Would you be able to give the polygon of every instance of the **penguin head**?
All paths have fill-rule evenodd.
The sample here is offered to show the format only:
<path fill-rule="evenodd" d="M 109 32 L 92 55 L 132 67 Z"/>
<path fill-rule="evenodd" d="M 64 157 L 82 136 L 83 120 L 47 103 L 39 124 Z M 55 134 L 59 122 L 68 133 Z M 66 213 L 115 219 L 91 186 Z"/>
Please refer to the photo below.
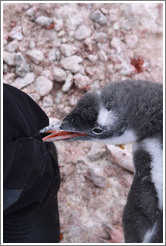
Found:
<path fill-rule="evenodd" d="M 115 83 L 115 84 L 103 87 L 101 90 L 94 92 L 88 92 L 80 99 L 75 107 L 70 114 L 65 117 L 60 124 L 59 129 L 63 132 L 58 133 L 58 139 L 53 133 L 54 139 L 51 137 L 46 137 L 45 140 L 76 140 L 100 140 L 105 142 L 109 142 L 115 144 L 130 142 L 130 140 L 123 139 L 119 139 L 120 136 L 124 135 L 125 131 L 129 128 L 129 124 L 130 120 L 128 118 L 129 114 L 128 113 L 129 109 L 128 106 L 128 93 L 125 93 L 124 97 L 124 91 L 119 84 L 121 83 Z M 134 135 L 129 132 L 130 137 Z M 63 136 L 61 137 L 61 133 Z M 67 134 L 66 136 L 65 131 Z"/>

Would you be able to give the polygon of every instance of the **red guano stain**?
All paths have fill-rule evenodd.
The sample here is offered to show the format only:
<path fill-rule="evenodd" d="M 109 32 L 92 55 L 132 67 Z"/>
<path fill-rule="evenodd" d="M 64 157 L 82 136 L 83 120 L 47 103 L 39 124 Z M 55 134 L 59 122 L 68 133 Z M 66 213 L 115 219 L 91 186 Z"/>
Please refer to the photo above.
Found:
<path fill-rule="evenodd" d="M 63 234 L 61 232 L 60 235 L 59 241 L 61 241 L 63 238 Z"/>
<path fill-rule="evenodd" d="M 44 28 L 48 29 L 53 29 L 55 25 L 54 21 L 53 23 L 52 23 L 48 26 Z"/>
<path fill-rule="evenodd" d="M 136 73 L 140 73 L 143 72 L 143 68 L 144 60 L 142 58 L 138 57 L 133 57 L 135 58 L 131 58 L 130 64 L 135 67 L 135 69 Z"/>

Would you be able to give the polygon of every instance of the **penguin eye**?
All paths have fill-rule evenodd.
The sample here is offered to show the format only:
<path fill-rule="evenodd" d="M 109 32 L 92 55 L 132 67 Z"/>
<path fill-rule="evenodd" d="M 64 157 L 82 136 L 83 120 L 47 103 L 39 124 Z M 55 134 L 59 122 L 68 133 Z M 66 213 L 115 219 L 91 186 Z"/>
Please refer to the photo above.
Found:
<path fill-rule="evenodd" d="M 103 131 L 103 129 L 98 127 L 96 127 L 92 129 L 93 133 L 98 134 L 98 135 L 102 133 Z"/>

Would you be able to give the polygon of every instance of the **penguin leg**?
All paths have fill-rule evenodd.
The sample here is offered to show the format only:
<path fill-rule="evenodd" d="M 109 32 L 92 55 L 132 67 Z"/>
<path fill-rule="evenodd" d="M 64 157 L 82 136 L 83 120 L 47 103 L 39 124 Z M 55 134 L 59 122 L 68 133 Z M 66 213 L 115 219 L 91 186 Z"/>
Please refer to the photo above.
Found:
<path fill-rule="evenodd" d="M 106 243 L 123 243 L 124 241 L 123 230 L 121 226 L 116 226 L 113 228 L 109 225 L 107 224 L 102 225 L 104 226 L 104 228 L 108 235 L 108 238 L 102 238 L 102 237 L 100 238 L 101 242 Z"/>

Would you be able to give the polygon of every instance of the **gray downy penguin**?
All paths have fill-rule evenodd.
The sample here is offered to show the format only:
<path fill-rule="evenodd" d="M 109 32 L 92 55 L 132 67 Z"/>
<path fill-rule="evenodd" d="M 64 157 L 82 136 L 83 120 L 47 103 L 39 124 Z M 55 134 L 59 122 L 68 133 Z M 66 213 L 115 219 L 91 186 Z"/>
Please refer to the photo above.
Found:
<path fill-rule="evenodd" d="M 66 140 L 68 141 L 85 140 L 97 141 L 112 144 L 123 144 L 133 142 L 134 178 L 128 195 L 126 207 L 124 208 L 123 217 L 124 243 L 163 243 L 163 150 L 163 92 L 161 84 L 148 81 L 140 81 L 126 80 L 119 82 L 113 82 L 107 85 L 95 92 L 89 92 L 84 95 L 70 114 L 65 117 L 59 125 L 48 126 L 40 131 L 42 134 L 46 134 L 42 141 Z"/>

